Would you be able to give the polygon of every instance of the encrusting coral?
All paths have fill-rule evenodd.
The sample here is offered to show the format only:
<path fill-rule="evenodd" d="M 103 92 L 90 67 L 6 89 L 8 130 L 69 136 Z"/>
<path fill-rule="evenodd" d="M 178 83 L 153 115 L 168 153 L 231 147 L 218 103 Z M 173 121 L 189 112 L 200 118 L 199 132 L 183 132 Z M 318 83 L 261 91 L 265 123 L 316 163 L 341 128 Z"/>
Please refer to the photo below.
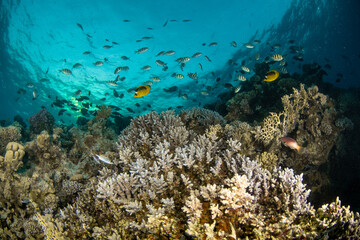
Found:
<path fill-rule="evenodd" d="M 203 134 L 196 133 L 197 126 L 186 126 L 180 117 L 171 112 L 164 112 L 161 116 L 153 112 L 132 121 L 131 125 L 120 135 L 118 143 L 119 159 L 113 159 L 115 167 L 111 169 L 104 168 L 90 186 L 80 194 L 75 203 L 61 210 L 59 218 L 64 223 L 63 236 L 70 238 L 83 239 L 91 237 L 98 239 L 185 239 L 241 239 L 247 237 L 253 239 L 302 239 L 326 236 L 330 238 L 359 237 L 359 215 L 351 212 L 336 202 L 315 210 L 307 200 L 310 192 L 302 182 L 302 175 L 296 175 L 292 169 L 276 167 L 271 172 L 263 168 L 256 162 L 242 156 L 242 148 L 240 142 L 225 134 L 218 137 L 224 131 L 219 124 L 207 129 Z M 342 231 L 336 230 L 343 227 Z"/>

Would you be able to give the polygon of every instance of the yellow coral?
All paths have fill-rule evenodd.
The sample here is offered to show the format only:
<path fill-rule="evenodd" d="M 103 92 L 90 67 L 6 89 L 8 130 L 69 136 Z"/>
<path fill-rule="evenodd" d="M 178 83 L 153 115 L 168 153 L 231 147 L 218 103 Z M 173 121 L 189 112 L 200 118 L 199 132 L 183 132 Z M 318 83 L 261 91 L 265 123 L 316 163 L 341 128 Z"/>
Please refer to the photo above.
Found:
<path fill-rule="evenodd" d="M 35 217 L 38 222 L 42 228 L 47 240 L 63 240 L 64 238 L 58 228 L 56 224 L 51 221 L 52 219 L 50 215 L 47 215 L 44 217 L 38 213 L 36 213 Z"/>
<path fill-rule="evenodd" d="M 262 168 L 266 169 L 270 171 L 272 171 L 276 165 L 277 167 L 278 165 L 278 159 L 277 155 L 271 152 L 264 152 L 259 155 L 256 156 L 256 161 L 261 164 Z"/>
<path fill-rule="evenodd" d="M 4 163 L 6 168 L 6 169 L 10 171 L 15 171 L 22 166 L 22 158 L 24 157 L 25 153 L 24 148 L 22 145 L 15 142 L 9 142 L 6 148 L 6 152 L 5 157 L 0 161 Z"/>

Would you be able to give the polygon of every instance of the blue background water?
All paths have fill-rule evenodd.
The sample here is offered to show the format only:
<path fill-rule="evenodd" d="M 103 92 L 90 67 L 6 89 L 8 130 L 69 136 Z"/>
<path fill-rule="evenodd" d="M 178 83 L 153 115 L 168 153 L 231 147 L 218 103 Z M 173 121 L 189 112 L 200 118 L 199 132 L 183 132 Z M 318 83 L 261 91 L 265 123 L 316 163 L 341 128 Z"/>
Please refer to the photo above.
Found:
<path fill-rule="evenodd" d="M 214 0 L 200 1 L 87 1 L 16 1 L 4 0 L 1 5 L 0 74 L 0 119 L 11 118 L 18 114 L 26 118 L 39 111 L 41 106 L 45 106 L 55 117 L 60 109 L 49 105 L 57 98 L 70 100 L 74 105 L 79 106 L 74 96 L 75 91 L 82 90 L 84 96 L 91 90 L 90 102 L 97 104 L 112 104 L 121 108 L 120 113 L 125 116 L 135 116 L 153 110 L 161 111 L 181 105 L 187 108 L 216 101 L 218 94 L 229 90 L 223 87 L 217 87 L 215 79 L 220 76 L 222 85 L 227 82 L 237 85 L 232 74 L 233 70 L 226 62 L 232 57 L 238 64 L 244 59 L 249 67 L 253 67 L 253 61 L 248 60 L 258 52 L 262 58 L 272 53 L 270 46 L 274 44 L 282 44 L 274 53 L 288 54 L 289 40 L 295 40 L 295 45 L 304 46 L 304 62 L 317 62 L 322 65 L 330 63 L 333 69 L 325 69 L 329 73 L 324 80 L 345 88 L 358 87 L 360 74 L 358 68 L 360 59 L 359 34 L 359 19 L 355 0 L 303 1 L 290 0 L 246 1 L 233 0 L 221 1 Z M 200 77 L 197 83 L 186 76 L 181 80 L 171 77 L 172 72 L 182 73 L 175 59 L 192 55 L 196 52 L 202 52 L 203 56 L 197 59 L 192 59 L 186 66 L 183 73 L 197 72 Z M 152 85 L 151 93 L 143 98 L 133 98 L 133 92 L 126 91 L 149 80 L 152 75 L 161 76 L 161 81 Z M 117 66 L 129 66 L 130 70 L 126 73 L 120 72 L 120 77 L 125 76 L 126 80 L 118 83 L 117 87 L 110 86 L 105 82 L 115 79 L 114 71 Z M 58 121 L 74 122 L 82 113 L 68 110 L 72 114 L 57 117 Z M 186 100 L 180 97 L 178 92 L 167 93 L 162 90 L 175 85 L 190 98 Z M 288 72 L 300 71 L 299 62 L 289 59 Z M 243 44 L 258 38 L 262 42 L 251 49 L 244 48 Z M 168 63 L 169 70 L 165 72 L 155 64 L 156 58 Z M 32 100 L 32 90 L 25 85 L 30 82 L 34 84 L 39 96 L 36 100 Z M 175 55 L 158 57 L 154 55 L 163 50 L 175 50 Z M 204 96 L 200 92 L 208 86 L 214 87 L 209 96 Z M 105 58 L 110 60 L 100 67 L 96 67 L 92 63 Z M 64 68 L 73 69 L 73 75 L 65 75 L 58 71 Z M 142 47 L 149 47 L 148 51 L 139 55 L 133 52 Z M 113 97 L 113 89 L 125 95 L 122 99 Z M 335 82 L 337 72 L 344 75 L 339 84 Z M 78 70 L 71 68 L 74 63 L 80 63 L 84 66 Z M 145 73 L 139 68 L 149 65 L 153 68 Z M 119 44 L 104 50 L 103 45 L 112 45 L 111 40 Z M 26 95 L 16 94 L 19 88 L 26 89 Z M 231 41 L 237 41 L 237 49 L 229 45 Z M 124 55 L 130 57 L 130 61 L 124 61 L 120 57 Z M 135 42 L 145 36 L 149 36 L 154 38 Z M 210 42 L 217 42 L 218 46 L 208 47 Z M 205 61 L 204 55 L 208 55 L 212 62 Z M 126 107 L 134 109 L 135 113 L 127 112 Z M 48 78 L 50 82 L 40 82 L 41 78 Z M 82 55 L 87 50 L 92 51 L 91 55 Z M 78 27 L 77 22 L 83 26 L 84 32 Z M 198 67 L 199 61 L 203 67 L 203 72 Z M 140 104 L 140 108 L 135 107 L 136 102 Z M 123 22 L 125 18 L 132 22 Z M 172 18 L 178 22 L 170 22 Z M 184 19 L 192 19 L 183 23 Z M 170 21 L 163 27 L 166 20 Z M 106 97 L 105 101 L 99 100 Z"/>

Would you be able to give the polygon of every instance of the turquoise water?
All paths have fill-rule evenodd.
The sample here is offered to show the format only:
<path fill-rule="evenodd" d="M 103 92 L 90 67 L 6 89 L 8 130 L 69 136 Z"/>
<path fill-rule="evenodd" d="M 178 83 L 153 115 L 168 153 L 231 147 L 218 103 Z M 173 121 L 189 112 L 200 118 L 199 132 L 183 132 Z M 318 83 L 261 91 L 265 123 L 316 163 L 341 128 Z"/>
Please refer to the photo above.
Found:
<path fill-rule="evenodd" d="M 235 86 L 241 84 L 235 80 L 234 68 L 227 63 L 230 58 L 239 65 L 243 60 L 250 69 L 254 66 L 254 54 L 260 53 L 260 60 L 272 53 L 289 55 L 289 65 L 287 70 L 291 73 L 297 70 L 301 62 L 290 59 L 289 46 L 294 45 L 303 47 L 303 60 L 324 65 L 328 62 L 332 66 L 325 80 L 344 87 L 358 86 L 358 82 L 354 81 L 359 75 L 355 62 L 359 60 L 359 46 L 354 44 L 358 33 L 354 31 L 358 19 L 351 19 L 356 13 L 351 13 L 350 2 L 325 1 L 273 1 L 225 1 L 184 1 L 180 3 L 165 1 L 137 1 L 136 3 L 124 1 L 55 1 L 38 2 L 28 1 L 2 1 L 2 33 L 1 100 L 2 104 L 0 114 L 4 119 L 19 115 L 27 118 L 44 106 L 56 117 L 61 109 L 50 105 L 56 98 L 66 100 L 75 110 L 68 106 L 65 113 L 55 120 L 74 123 L 80 114 L 81 102 L 76 100 L 75 92 L 81 90 L 83 96 L 90 96 L 88 102 L 94 105 L 87 110 L 96 110 L 95 105 L 115 105 L 121 108 L 118 112 L 123 116 L 136 116 L 153 110 L 162 111 L 169 108 L 201 106 L 216 101 L 219 94 L 229 90 L 222 86 L 228 82 Z M 142 98 L 133 98 L 132 89 L 149 81 L 151 76 L 159 76 L 161 80 L 152 84 L 150 94 Z M 118 75 L 127 79 L 118 82 L 116 88 L 106 83 L 117 78 L 113 71 L 119 66 L 129 66 L 129 71 L 121 71 Z M 176 58 L 190 56 L 200 51 L 203 55 L 188 62 L 182 72 Z M 164 71 L 154 62 L 158 59 L 168 64 L 168 70 Z M 261 40 L 253 49 L 246 48 L 243 44 L 255 40 Z M 159 51 L 175 51 L 175 55 L 155 57 Z M 177 86 L 179 91 L 168 93 L 162 89 Z M 141 47 L 148 47 L 149 51 L 139 54 L 133 53 Z M 344 77 L 340 83 L 335 83 L 336 75 L 339 71 Z M 174 72 L 184 74 L 184 79 L 177 79 L 171 76 Z M 198 80 L 189 79 L 187 73 L 198 73 Z M 65 75 L 59 71 L 65 68 L 72 70 L 72 75 Z M 147 72 L 140 69 L 147 64 L 152 67 Z M 272 51 L 271 45 L 280 44 L 280 48 Z M 32 100 L 34 88 L 38 95 L 37 100 Z M 94 66 L 95 61 L 105 62 L 102 66 Z M 124 98 L 114 97 L 114 89 L 119 95 L 123 94 Z M 78 62 L 83 66 L 76 69 L 71 68 Z M 16 93 L 20 88 L 26 90 L 25 94 Z M 237 48 L 230 45 L 231 41 L 237 42 Z M 209 95 L 203 96 L 200 91 L 207 91 Z M 131 60 L 123 60 L 120 56 L 127 56 Z M 111 49 L 104 49 L 103 45 L 110 45 Z M 26 83 L 32 83 L 34 87 L 28 88 Z M 91 51 L 90 55 L 82 55 L 86 51 Z M 215 41 L 217 46 L 207 46 Z M 181 98 L 185 93 L 189 99 Z M 125 108 L 133 109 L 134 113 L 130 112 Z M 142 37 L 152 37 L 145 41 Z M 205 54 L 211 61 L 204 59 Z M 221 78 L 220 82 L 216 82 L 217 77 Z M 246 77 L 251 78 L 251 72 Z M 289 40 L 295 41 L 290 45 Z M 198 68 L 200 63 L 203 69 Z"/>

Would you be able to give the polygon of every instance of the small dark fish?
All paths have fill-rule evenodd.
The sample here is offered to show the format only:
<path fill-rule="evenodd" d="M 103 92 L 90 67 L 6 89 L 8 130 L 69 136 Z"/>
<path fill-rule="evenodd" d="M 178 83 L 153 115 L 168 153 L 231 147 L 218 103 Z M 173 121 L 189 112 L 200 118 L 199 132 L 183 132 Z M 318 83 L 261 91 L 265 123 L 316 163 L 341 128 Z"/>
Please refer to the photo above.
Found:
<path fill-rule="evenodd" d="M 232 89 L 233 87 L 233 85 L 229 83 L 225 83 L 224 86 L 225 88 Z"/>
<path fill-rule="evenodd" d="M 78 108 L 74 107 L 71 107 L 71 110 L 76 111 L 78 111 Z"/>
<path fill-rule="evenodd" d="M 219 76 L 216 80 L 216 82 L 219 82 L 221 79 Z"/>
<path fill-rule="evenodd" d="M 165 51 L 162 51 L 160 52 L 155 56 L 161 56 L 165 54 Z"/>
<path fill-rule="evenodd" d="M 163 88 L 163 91 L 167 92 L 171 93 L 169 92 L 173 92 L 177 91 L 178 87 L 176 86 L 172 86 L 174 87 L 167 88 Z"/>
<path fill-rule="evenodd" d="M 128 107 L 126 108 L 129 112 L 134 113 L 135 113 L 133 109 L 132 111 L 132 109 Z"/>
<path fill-rule="evenodd" d="M 77 25 L 83 32 L 84 30 L 81 24 L 79 23 L 77 23 Z"/>
<path fill-rule="evenodd" d="M 148 47 L 144 47 L 142 48 L 141 48 L 135 51 L 135 53 L 140 54 L 140 53 L 144 53 L 144 52 L 148 51 L 149 48 Z"/>
<path fill-rule="evenodd" d="M 210 46 L 216 46 L 217 44 L 217 42 L 213 42 L 208 45 Z"/>
<path fill-rule="evenodd" d="M 21 88 L 19 88 L 17 92 L 17 93 L 22 95 L 26 94 L 26 90 Z"/>
<path fill-rule="evenodd" d="M 100 101 L 105 101 L 107 99 L 105 98 L 101 98 Z"/>
<path fill-rule="evenodd" d="M 149 30 L 153 30 L 154 29 L 150 27 L 146 28 Z"/>
<path fill-rule="evenodd" d="M 138 40 L 135 41 L 137 42 L 141 42 L 143 40 L 140 39 Z"/>
<path fill-rule="evenodd" d="M 81 95 L 82 91 L 81 90 L 77 90 L 74 94 L 76 96 L 77 96 Z"/>
<path fill-rule="evenodd" d="M 211 62 L 210 58 L 208 56 L 204 56 L 207 61 Z"/>
<path fill-rule="evenodd" d="M 342 79 L 338 78 L 336 79 L 336 83 L 338 83 L 342 81 L 340 80 Z"/>
<path fill-rule="evenodd" d="M 124 97 L 124 93 L 121 93 L 119 96 L 119 98 L 123 98 Z"/>
<path fill-rule="evenodd" d="M 188 19 L 184 19 L 183 22 L 190 22 L 192 20 Z"/>
<path fill-rule="evenodd" d="M 123 22 L 131 22 L 131 20 L 125 19 L 124 18 Z"/>
<path fill-rule="evenodd" d="M 168 18 L 165 23 L 164 22 L 163 27 L 165 27 L 168 23 Z"/>
<path fill-rule="evenodd" d="M 115 97 L 119 97 L 119 96 L 118 92 L 114 89 L 113 90 L 113 94 Z"/>
<path fill-rule="evenodd" d="M 121 56 L 121 59 L 124 60 L 129 60 L 131 59 L 126 56 Z"/>
<path fill-rule="evenodd" d="M 64 115 L 63 114 L 66 110 L 67 109 L 62 109 L 58 112 L 58 116 Z"/>
<path fill-rule="evenodd" d="M 89 38 L 92 38 L 92 36 L 88 34 L 85 35 Z"/>
<path fill-rule="evenodd" d="M 151 105 L 149 104 L 147 104 L 147 107 L 151 108 Z"/>
<path fill-rule="evenodd" d="M 82 104 L 85 108 L 89 108 L 90 104 L 88 103 L 82 103 Z"/>
<path fill-rule="evenodd" d="M 108 45 L 104 45 L 103 48 L 105 49 L 109 49 L 113 47 L 109 45 Z"/>
<path fill-rule="evenodd" d="M 90 51 L 86 51 L 82 53 L 84 54 L 82 55 L 87 55 L 92 53 Z"/>
<path fill-rule="evenodd" d="M 88 96 L 92 95 L 91 94 L 91 91 L 88 91 Z"/>
<path fill-rule="evenodd" d="M 293 44 L 295 41 L 296 40 L 289 40 L 288 43 Z"/>
<path fill-rule="evenodd" d="M 168 70 L 168 66 L 164 66 L 162 69 L 163 71 L 167 71 Z"/>
<path fill-rule="evenodd" d="M 140 104 L 139 103 L 135 103 L 135 106 L 140 107 Z"/>
<path fill-rule="evenodd" d="M 201 64 L 202 63 L 198 63 L 199 68 L 202 70 L 203 70 L 203 68 Z"/>
<path fill-rule="evenodd" d="M 47 78 L 42 78 L 41 77 L 40 82 L 48 82 L 51 81 Z"/>
<path fill-rule="evenodd" d="M 46 75 L 48 73 L 49 69 L 49 67 L 48 67 L 45 73 Z"/>

